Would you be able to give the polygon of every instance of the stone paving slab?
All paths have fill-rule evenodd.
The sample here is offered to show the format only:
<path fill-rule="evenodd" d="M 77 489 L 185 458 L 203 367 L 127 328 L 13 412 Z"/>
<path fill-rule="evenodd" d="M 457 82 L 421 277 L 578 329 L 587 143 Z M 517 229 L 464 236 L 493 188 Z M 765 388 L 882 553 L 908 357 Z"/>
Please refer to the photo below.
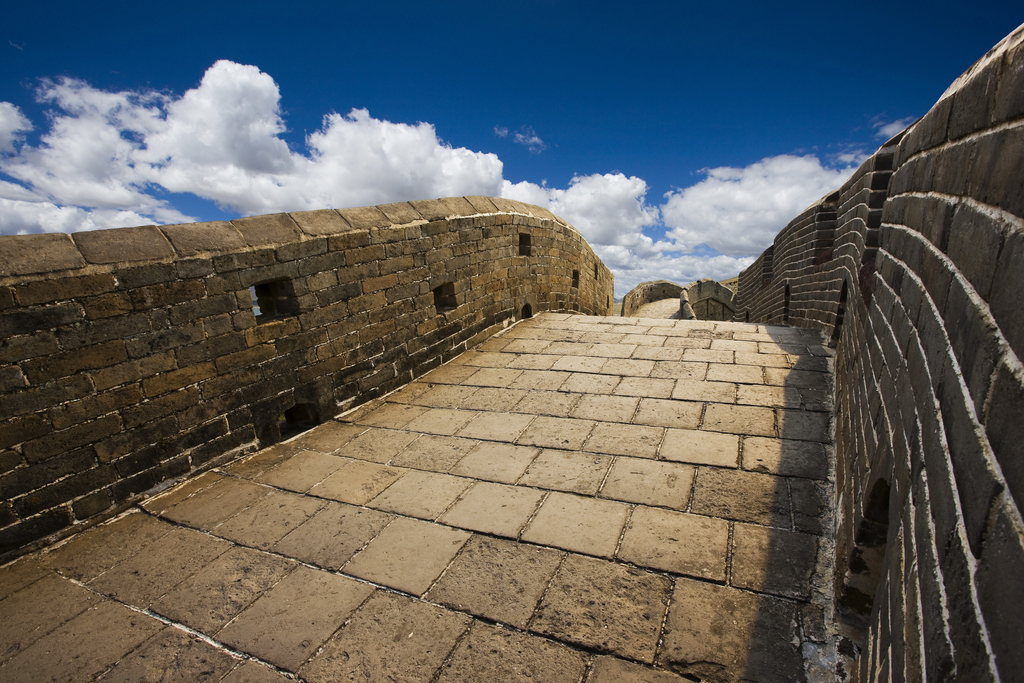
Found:
<path fill-rule="evenodd" d="M 818 334 L 786 328 L 703 321 L 601 318 L 547 313 L 523 321 L 399 390 L 291 439 L 184 482 L 105 524 L 0 569 L 0 680 L 215 680 L 229 683 L 296 680 L 538 680 L 575 683 L 805 680 L 802 652 L 813 652 L 825 638 L 823 593 L 830 569 L 820 560 L 831 518 L 831 359 Z"/>

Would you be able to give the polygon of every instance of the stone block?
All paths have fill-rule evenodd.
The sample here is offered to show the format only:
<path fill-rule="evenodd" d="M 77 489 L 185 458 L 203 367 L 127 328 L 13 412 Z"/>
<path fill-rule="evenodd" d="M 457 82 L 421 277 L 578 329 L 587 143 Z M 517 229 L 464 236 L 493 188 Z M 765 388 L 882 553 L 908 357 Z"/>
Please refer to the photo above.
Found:
<path fill-rule="evenodd" d="M 173 628 L 164 628 L 159 634 L 117 663 L 104 676 L 104 680 L 113 683 L 130 683 L 149 680 L 172 670 L 184 680 L 201 680 L 208 676 L 218 677 L 228 674 L 238 663 L 232 656 L 199 638 Z"/>
<path fill-rule="evenodd" d="M 153 610 L 209 636 L 213 636 L 228 622 L 240 613 L 264 592 L 276 584 L 290 571 L 297 567 L 297 563 L 245 548 L 233 548 L 187 579 L 154 603 Z"/>
<path fill-rule="evenodd" d="M 695 513 L 771 526 L 789 528 L 791 523 L 789 492 L 786 480 L 780 477 L 749 472 L 702 467 L 698 471 L 690 510 Z"/>
<path fill-rule="evenodd" d="M 297 671 L 366 598 L 374 591 L 372 587 L 345 577 L 300 566 L 266 592 L 218 634 L 218 640 L 290 671 Z"/>
<path fill-rule="evenodd" d="M 397 518 L 373 540 L 343 568 L 346 573 L 417 596 L 426 592 L 472 535 L 466 532 L 412 519 Z"/>
<path fill-rule="evenodd" d="M 62 680 L 91 679 L 97 676 L 165 627 L 160 621 L 111 601 L 103 601 L 45 636 L 10 660 L 8 665 L 27 680 Z"/>
<path fill-rule="evenodd" d="M 301 525 L 326 505 L 325 501 L 316 498 L 296 495 L 284 492 L 276 492 L 264 497 L 215 528 L 214 533 L 219 536 L 253 548 L 266 551 L 272 547 L 286 535 Z"/>
<path fill-rule="evenodd" d="M 630 568 L 606 561 L 569 554 L 554 576 L 551 586 L 538 608 L 530 629 L 535 632 L 593 650 L 613 653 L 618 656 L 648 663 L 653 662 L 663 619 L 667 608 L 671 582 L 667 577 Z"/>
<path fill-rule="evenodd" d="M 535 458 L 527 471 L 518 482 L 520 485 L 573 492 L 592 496 L 597 493 L 612 462 L 611 457 L 575 452 L 545 449 Z"/>
<path fill-rule="evenodd" d="M 480 482 L 473 486 L 440 520 L 443 524 L 494 535 L 516 538 L 523 527 L 535 511 L 544 495 L 543 491 L 520 487 L 484 482 Z"/>
<path fill-rule="evenodd" d="M 467 629 L 471 619 L 464 615 L 451 612 L 429 604 L 378 590 L 301 672 L 302 679 L 314 683 L 357 679 L 372 671 L 384 680 L 431 680 Z M 403 644 L 401 648 L 394 647 L 396 639 Z"/>
<path fill-rule="evenodd" d="M 734 468 L 739 465 L 739 437 L 733 434 L 724 434 L 702 431 L 682 429 L 668 429 L 660 451 L 660 459 L 689 463 Z"/>
<path fill-rule="evenodd" d="M 391 225 L 402 225 L 424 220 L 424 217 L 419 214 L 410 202 L 401 202 L 392 204 L 380 205 L 376 207 L 384 216 L 386 216 Z"/>
<path fill-rule="evenodd" d="M 179 256 L 190 257 L 242 251 L 246 250 L 246 242 L 238 230 L 230 223 L 222 221 L 186 224 L 163 226 L 159 229 L 169 240 L 174 247 Z"/>
<path fill-rule="evenodd" d="M 814 536 L 783 530 L 736 523 L 734 533 L 734 547 L 732 555 L 732 585 L 758 592 L 768 593 L 805 601 L 810 597 L 810 583 L 817 555 L 817 540 Z"/>
<path fill-rule="evenodd" d="M 423 519 L 434 520 L 452 505 L 455 501 L 471 484 L 471 480 L 437 473 L 409 470 L 368 504 L 372 507 L 389 512 Z"/>
<path fill-rule="evenodd" d="M 739 434 L 774 437 L 776 434 L 775 411 L 770 408 L 751 406 L 743 406 L 711 403 L 706 407 L 702 430 Z M 824 414 L 827 421 L 828 415 Z"/>
<path fill-rule="evenodd" d="M 612 393 L 619 395 L 666 399 L 673 396 L 676 384 L 676 380 L 635 377 L 623 377 L 615 387 Z"/>
<path fill-rule="evenodd" d="M 642 506 L 635 508 L 625 531 L 617 556 L 621 560 L 640 566 L 717 581 L 724 581 L 726 577 L 726 564 L 729 536 L 729 523 L 723 520 Z"/>
<path fill-rule="evenodd" d="M 585 674 L 588 658 L 574 650 L 539 638 L 476 622 L 465 639 L 461 641 L 443 670 L 438 680 L 443 683 L 471 680 L 508 680 L 521 677 L 537 680 L 576 680 Z"/>
<path fill-rule="evenodd" d="M 743 469 L 753 471 L 824 480 L 828 472 L 828 463 L 824 447 L 820 443 L 782 439 L 772 439 L 757 437 L 746 437 L 743 441 L 742 452 Z"/>
<path fill-rule="evenodd" d="M 294 212 L 288 214 L 304 234 L 312 236 L 329 236 L 352 231 L 356 229 L 337 211 L 332 209 Z"/>
<path fill-rule="evenodd" d="M 174 587 L 229 550 L 232 546 L 227 542 L 190 529 L 176 528 L 145 546 L 135 555 L 115 566 L 89 584 L 92 589 L 113 597 L 122 602 L 144 609 Z"/>
<path fill-rule="evenodd" d="M 431 408 L 418 415 L 405 425 L 404 430 L 451 436 L 459 432 L 479 414 L 475 412 L 437 408 Z"/>
<path fill-rule="evenodd" d="M 620 533 L 629 511 L 629 506 L 616 502 L 582 497 L 569 494 L 554 492 L 545 499 L 539 511 L 521 537 L 523 541 L 561 548 L 572 551 L 609 558 L 613 557 Z"/>
<path fill-rule="evenodd" d="M 515 483 L 523 474 L 540 451 L 536 448 L 499 443 L 481 442 L 449 470 L 451 474 L 508 484 Z"/>
<path fill-rule="evenodd" d="M 336 500 L 357 505 L 364 505 L 404 474 L 404 470 L 361 460 L 349 460 L 343 466 L 309 489 L 310 495 Z"/>
<path fill-rule="evenodd" d="M 55 272 L 84 267 L 86 262 L 68 234 L 43 233 L 28 235 L 10 235 L 0 242 L 0 276 L 12 276 Z"/>
<path fill-rule="evenodd" d="M 797 618 L 795 604 L 778 598 L 757 595 L 731 588 L 683 578 L 676 580 L 658 663 L 690 677 L 723 681 L 737 681 L 745 679 L 754 671 L 760 681 L 806 681 L 796 632 Z"/>
<path fill-rule="evenodd" d="M 660 427 L 656 427 L 598 422 L 594 428 L 583 450 L 591 452 L 631 456 L 641 458 L 656 458 L 665 430 Z"/>
<path fill-rule="evenodd" d="M 174 257 L 174 250 L 160 229 L 155 226 L 138 227 L 78 232 L 74 234 L 73 239 L 80 252 L 89 263 L 104 264 L 168 259 Z"/>

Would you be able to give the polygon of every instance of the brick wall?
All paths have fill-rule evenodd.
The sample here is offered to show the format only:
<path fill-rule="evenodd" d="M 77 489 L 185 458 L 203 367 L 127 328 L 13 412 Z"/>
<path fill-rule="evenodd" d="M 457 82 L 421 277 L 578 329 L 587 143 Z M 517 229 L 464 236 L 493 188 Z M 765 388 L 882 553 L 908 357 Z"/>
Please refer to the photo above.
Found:
<path fill-rule="evenodd" d="M 880 148 L 841 189 L 804 211 L 777 236 L 773 246 L 740 276 L 736 318 L 821 328 L 836 346 L 837 538 L 837 601 L 852 638 L 861 642 L 860 680 L 1017 680 L 1024 669 L 1024 589 L 1019 577 L 1024 566 L 1024 528 L 1020 511 L 1024 496 L 1024 289 L 1024 25 L 958 79 L 926 116 Z"/>
<path fill-rule="evenodd" d="M 398 387 L 489 336 L 518 317 L 551 309 L 603 315 L 612 313 L 613 276 L 573 228 L 544 209 L 496 198 L 466 197 L 359 208 L 261 216 L 224 222 L 0 238 L 0 561 L 38 541 L 107 516 L 162 483 L 278 440 L 286 434 Z"/>

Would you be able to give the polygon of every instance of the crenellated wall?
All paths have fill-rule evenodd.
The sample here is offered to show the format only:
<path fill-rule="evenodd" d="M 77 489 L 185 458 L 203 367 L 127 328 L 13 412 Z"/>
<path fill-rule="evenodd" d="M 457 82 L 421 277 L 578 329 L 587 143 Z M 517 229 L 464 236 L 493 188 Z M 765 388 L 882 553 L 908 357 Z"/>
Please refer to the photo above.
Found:
<path fill-rule="evenodd" d="M 1024 668 L 1024 588 L 1020 579 L 1024 561 L 1024 367 L 1024 26 L 1020 27 L 956 81 L 924 118 L 885 144 L 838 190 L 804 211 L 777 236 L 773 246 L 740 276 L 736 319 L 823 329 L 835 347 L 838 520 L 836 595 L 843 618 L 862 648 L 860 680 L 1018 680 Z"/>
<path fill-rule="evenodd" d="M 612 313 L 613 276 L 574 228 L 544 209 L 498 198 L 465 197 L 358 208 L 260 216 L 235 221 L 0 238 L 0 561 L 38 541 L 112 514 L 154 487 L 280 438 L 400 386 L 486 338 L 515 319 L 550 309 L 604 315 Z"/>

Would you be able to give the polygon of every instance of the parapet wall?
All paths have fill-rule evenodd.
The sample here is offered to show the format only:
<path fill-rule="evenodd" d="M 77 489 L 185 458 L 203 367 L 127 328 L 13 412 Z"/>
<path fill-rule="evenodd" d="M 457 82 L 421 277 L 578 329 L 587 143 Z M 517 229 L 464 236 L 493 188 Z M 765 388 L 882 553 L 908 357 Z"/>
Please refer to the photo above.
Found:
<path fill-rule="evenodd" d="M 836 347 L 837 537 L 837 598 L 847 623 L 862 637 L 861 680 L 1017 680 L 1024 669 L 1024 588 L 1019 578 L 1024 564 L 1024 368 L 1024 310 L 1024 26 L 1020 27 L 955 82 L 926 116 L 879 149 L 842 188 L 805 210 L 776 237 L 774 245 L 740 276 L 736 319 L 822 329 Z"/>
<path fill-rule="evenodd" d="M 667 280 L 641 282 L 623 297 L 621 316 L 626 317 L 632 317 L 640 307 L 646 304 L 670 298 L 678 298 L 683 290 L 682 286 Z"/>
<path fill-rule="evenodd" d="M 243 218 L 235 221 L 0 238 L 0 561 L 35 542 L 115 512 L 158 485 L 282 437 L 398 387 L 483 340 L 513 320 L 545 310 L 565 310 L 600 316 L 612 313 L 613 276 L 574 228 L 544 209 L 497 198 L 471 197 Z"/>

